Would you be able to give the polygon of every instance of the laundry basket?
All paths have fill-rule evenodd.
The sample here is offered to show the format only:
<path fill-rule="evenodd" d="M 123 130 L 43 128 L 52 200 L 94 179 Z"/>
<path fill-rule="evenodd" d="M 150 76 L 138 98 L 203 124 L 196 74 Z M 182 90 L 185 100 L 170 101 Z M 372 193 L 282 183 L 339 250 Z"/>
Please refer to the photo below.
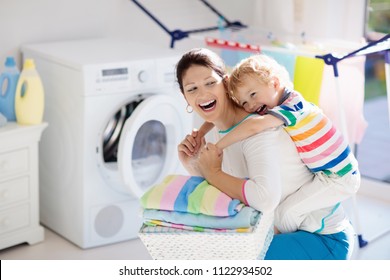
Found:
<path fill-rule="evenodd" d="M 273 236 L 273 214 L 261 214 L 260 218 L 254 227 L 253 231 L 244 233 L 212 232 L 198 232 L 159 226 L 159 227 L 143 225 L 139 232 L 139 236 L 145 246 L 153 259 L 158 260 L 175 260 L 173 259 L 188 260 L 216 259 L 220 260 L 227 259 L 241 260 L 248 259 L 263 259 L 271 241 Z"/>

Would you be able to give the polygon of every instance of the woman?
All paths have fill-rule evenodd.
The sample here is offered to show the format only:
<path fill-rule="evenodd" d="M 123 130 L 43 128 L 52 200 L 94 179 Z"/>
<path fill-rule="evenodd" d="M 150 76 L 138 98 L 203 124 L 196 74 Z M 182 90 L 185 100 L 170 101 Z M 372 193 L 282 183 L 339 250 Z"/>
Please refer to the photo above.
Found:
<path fill-rule="evenodd" d="M 267 130 L 226 148 L 222 154 L 212 143 L 199 146 L 200 138 L 204 141 L 202 134 L 196 131 L 186 137 L 178 147 L 179 157 L 181 161 L 190 174 L 204 177 L 212 184 L 231 197 L 235 198 L 252 207 L 265 213 L 275 211 L 275 224 L 278 224 L 278 208 L 283 206 L 284 201 L 292 199 L 304 199 L 306 195 L 299 190 L 304 185 L 310 184 L 313 179 L 313 175 L 301 161 L 293 143 L 284 130 L 280 128 Z M 226 89 L 226 72 L 224 64 L 219 56 L 207 49 L 193 49 L 183 55 L 177 65 L 176 71 L 177 79 L 181 90 L 188 104 L 187 111 L 192 109 L 204 120 L 211 123 L 218 129 L 220 137 L 232 130 L 247 118 L 254 117 L 236 105 L 228 96 Z M 320 226 L 326 227 L 321 235 L 299 230 L 299 225 L 295 225 L 293 232 L 275 235 L 265 259 L 346 259 L 351 255 L 353 247 L 353 232 L 342 207 L 338 207 L 332 214 L 325 225 L 321 225 L 321 221 L 317 218 L 323 210 L 313 209 L 310 215 L 304 218 L 306 222 L 313 224 L 313 228 Z"/>

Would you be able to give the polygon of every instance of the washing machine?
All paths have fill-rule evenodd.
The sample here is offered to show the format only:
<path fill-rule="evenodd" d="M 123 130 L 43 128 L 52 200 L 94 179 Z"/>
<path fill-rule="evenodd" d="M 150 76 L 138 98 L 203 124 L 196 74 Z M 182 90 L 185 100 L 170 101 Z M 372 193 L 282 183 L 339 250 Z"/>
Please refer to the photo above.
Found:
<path fill-rule="evenodd" d="M 22 49 L 23 58 L 33 58 L 42 80 L 45 92 L 45 106 L 44 121 L 49 124 L 40 143 L 40 219 L 41 223 L 82 248 L 88 248 L 136 238 L 141 225 L 141 216 L 139 199 L 146 190 L 163 179 L 168 174 L 186 174 L 178 159 L 177 152 L 177 145 L 192 128 L 194 124 L 193 115 L 186 113 L 186 103 L 180 92 L 175 80 L 174 68 L 180 57 L 174 50 L 138 44 L 129 41 L 114 39 L 90 39 L 84 40 L 24 45 Z"/>

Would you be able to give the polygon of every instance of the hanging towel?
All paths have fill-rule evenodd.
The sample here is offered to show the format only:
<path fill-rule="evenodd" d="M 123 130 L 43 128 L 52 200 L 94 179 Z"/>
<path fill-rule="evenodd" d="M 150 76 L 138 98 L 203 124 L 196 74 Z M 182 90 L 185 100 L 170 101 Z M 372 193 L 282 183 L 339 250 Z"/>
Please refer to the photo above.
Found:
<path fill-rule="evenodd" d="M 277 61 L 277 62 L 285 67 L 289 74 L 290 79 L 293 80 L 296 61 L 296 55 L 292 53 L 282 52 L 283 51 L 264 50 L 263 48 L 262 53 L 271 57 Z"/>
<path fill-rule="evenodd" d="M 306 100 L 318 106 L 319 105 L 319 101 L 323 76 L 324 64 L 323 60 L 311 57 L 297 56 L 296 61 L 294 72 L 294 76 L 293 81 L 295 90 L 301 93 Z"/>
<path fill-rule="evenodd" d="M 333 67 L 326 65 L 323 72 L 322 79 L 322 84 L 320 92 L 319 106 L 332 121 L 335 126 L 342 131 L 342 126 L 339 117 L 339 98 L 338 93 L 342 96 L 343 112 L 346 122 L 349 144 L 358 144 L 363 138 L 367 124 L 363 114 L 364 102 L 364 93 L 365 75 L 364 71 L 365 63 L 365 56 L 357 56 L 339 62 L 338 65 L 339 78 L 334 77 Z M 337 86 L 337 80 L 338 82 L 338 89 Z"/>
<path fill-rule="evenodd" d="M 182 212 L 187 213 L 200 214 L 223 217 L 235 215 L 245 205 L 237 199 L 233 199 L 228 196 L 215 187 L 209 184 L 203 177 L 179 175 L 167 175 L 161 183 L 154 186 L 141 197 L 141 204 L 144 209 L 156 209 L 161 210 Z"/>

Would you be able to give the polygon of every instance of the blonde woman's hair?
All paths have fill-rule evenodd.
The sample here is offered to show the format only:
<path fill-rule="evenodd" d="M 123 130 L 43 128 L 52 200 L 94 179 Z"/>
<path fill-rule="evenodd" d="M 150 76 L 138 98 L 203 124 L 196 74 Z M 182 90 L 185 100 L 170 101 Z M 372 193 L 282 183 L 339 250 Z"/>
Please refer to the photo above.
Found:
<path fill-rule="evenodd" d="M 280 82 L 280 86 L 283 87 L 293 88 L 287 69 L 269 56 L 262 54 L 257 54 L 259 55 L 254 55 L 240 61 L 233 69 L 229 79 L 229 94 L 233 100 L 236 100 L 234 94 L 237 90 L 237 88 L 243 85 L 243 78 L 250 76 L 257 78 L 262 82 L 267 85 L 271 82 L 273 78 L 277 78 Z"/>

